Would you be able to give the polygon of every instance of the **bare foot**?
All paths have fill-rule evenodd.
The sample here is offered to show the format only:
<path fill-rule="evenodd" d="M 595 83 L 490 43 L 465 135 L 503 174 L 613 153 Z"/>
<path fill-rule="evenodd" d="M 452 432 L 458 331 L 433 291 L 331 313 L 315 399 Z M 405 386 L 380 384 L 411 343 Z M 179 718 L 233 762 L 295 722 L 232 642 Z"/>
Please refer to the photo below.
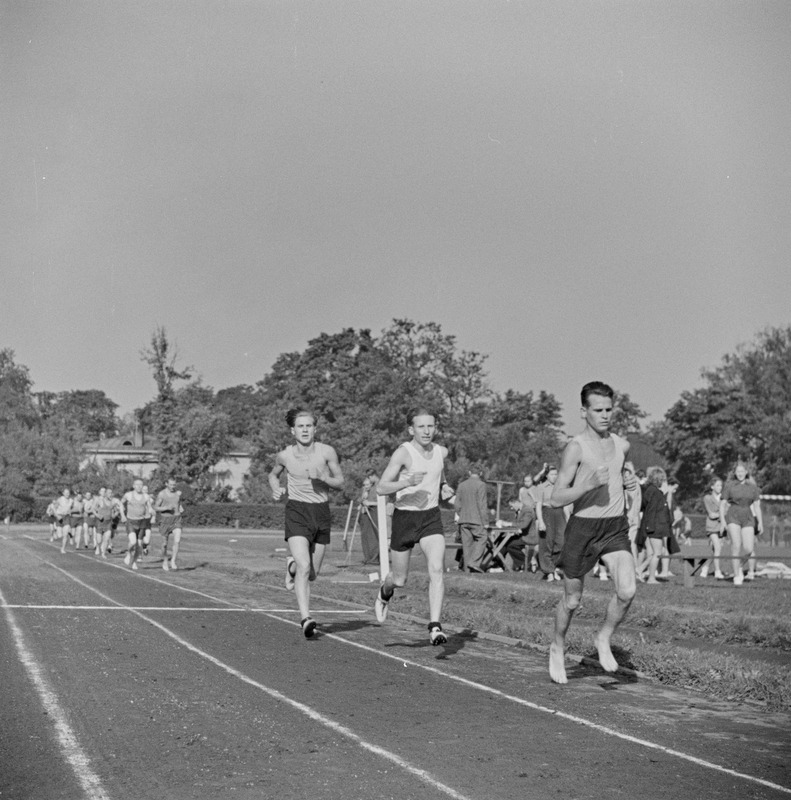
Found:
<path fill-rule="evenodd" d="M 549 672 L 552 681 L 559 684 L 564 684 L 568 683 L 566 675 L 564 653 L 563 649 L 554 643 L 550 645 L 549 654 Z"/>
<path fill-rule="evenodd" d="M 610 644 L 600 633 L 596 638 L 595 641 L 601 666 L 607 672 L 613 673 L 617 671 L 618 665 L 611 651 Z"/>
<path fill-rule="evenodd" d="M 646 584 L 657 584 L 661 582 L 656 579 L 650 579 L 650 578 L 644 582 L 648 583 Z"/>

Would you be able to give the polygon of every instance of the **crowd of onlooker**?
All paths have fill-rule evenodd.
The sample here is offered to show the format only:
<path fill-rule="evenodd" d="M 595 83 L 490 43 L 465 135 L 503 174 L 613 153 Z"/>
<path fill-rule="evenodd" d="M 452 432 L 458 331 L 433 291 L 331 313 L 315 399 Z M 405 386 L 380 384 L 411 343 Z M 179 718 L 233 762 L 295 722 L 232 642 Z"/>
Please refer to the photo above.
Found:
<path fill-rule="evenodd" d="M 457 559 L 460 568 L 472 572 L 499 571 L 500 567 L 486 560 L 491 529 L 506 526 L 520 530 L 521 534 L 510 539 L 504 550 L 513 569 L 537 572 L 545 582 L 557 580 L 563 576 L 554 565 L 563 545 L 565 527 L 571 508 L 551 508 L 549 501 L 558 474 L 556 466 L 546 464 L 537 473 L 525 476 L 516 496 L 507 502 L 511 512 L 508 519 L 492 520 L 495 511 L 486 504 L 487 493 L 481 465 L 472 465 L 467 478 L 460 482 L 457 493 L 456 517 L 460 547 Z M 705 517 L 705 535 L 711 554 L 699 572 L 700 576 L 732 581 L 737 586 L 756 578 L 755 549 L 756 538 L 765 532 L 759 489 L 743 463 L 737 463 L 725 480 L 713 475 L 702 501 Z M 630 540 L 638 579 L 647 583 L 660 583 L 673 577 L 671 557 L 692 541 L 693 522 L 676 501 L 679 483 L 660 466 L 636 471 L 632 462 L 626 461 L 624 473 L 637 477 L 636 488 L 625 493 Z M 791 521 L 782 522 L 775 514 L 770 521 L 770 544 L 783 544 L 786 538 L 791 538 Z M 602 580 L 610 579 L 601 561 L 592 572 Z"/>

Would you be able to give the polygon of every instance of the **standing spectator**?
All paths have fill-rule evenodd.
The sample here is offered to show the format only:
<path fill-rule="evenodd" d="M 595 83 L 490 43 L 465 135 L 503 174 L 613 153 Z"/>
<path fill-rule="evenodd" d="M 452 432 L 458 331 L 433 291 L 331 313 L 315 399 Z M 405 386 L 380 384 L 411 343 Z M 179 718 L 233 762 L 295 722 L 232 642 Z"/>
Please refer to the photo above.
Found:
<path fill-rule="evenodd" d="M 643 488 L 641 505 L 642 517 L 638 534 L 638 542 L 643 541 L 646 545 L 649 557 L 648 566 L 648 583 L 657 584 L 657 566 L 665 546 L 665 540 L 672 535 L 672 524 L 669 508 L 661 488 L 667 481 L 666 472 L 660 467 L 653 467 L 648 470 L 646 482 Z"/>
<path fill-rule="evenodd" d="M 735 466 L 732 479 L 726 484 L 721 501 L 721 521 L 726 525 L 731 546 L 734 585 L 741 585 L 745 579 L 753 581 L 755 569 L 754 544 L 756 529 L 760 532 L 762 525 L 762 515 L 760 503 L 760 492 L 755 483 L 751 481 L 747 468 L 740 462 Z M 744 555 L 749 556 L 748 571 L 745 577 L 742 568 L 742 559 Z"/>
<path fill-rule="evenodd" d="M 723 483 L 720 478 L 713 476 L 710 482 L 709 490 L 702 500 L 706 513 L 705 530 L 713 555 L 714 577 L 718 580 L 724 580 L 725 576 L 721 570 L 720 557 L 722 546 L 722 540 L 726 535 L 726 528 L 721 519 L 720 507 Z M 701 579 L 708 576 L 708 562 L 706 562 L 700 571 Z"/>
<path fill-rule="evenodd" d="M 455 506 L 458 516 L 465 568 L 470 572 L 480 573 L 484 571 L 483 565 L 488 543 L 488 532 L 486 526 L 488 521 L 487 493 L 485 484 L 481 477 L 482 468 L 477 464 L 472 464 L 469 469 L 469 477 L 459 484 L 456 491 Z"/>
<path fill-rule="evenodd" d="M 531 503 L 534 509 L 537 504 L 541 493 L 540 484 L 544 481 L 548 468 L 548 464 L 544 463 L 541 470 L 534 475 L 526 475 L 523 480 L 523 485 L 519 488 L 518 499 L 524 505 Z"/>
<path fill-rule="evenodd" d="M 561 576 L 555 565 L 564 544 L 567 517 L 566 510 L 562 507 L 553 507 L 549 503 L 558 475 L 558 467 L 552 464 L 547 470 L 546 483 L 542 485 L 541 492 L 536 508 L 539 536 L 539 567 L 543 574 L 542 579 L 548 581 L 559 580 Z"/>
<path fill-rule="evenodd" d="M 374 521 L 377 513 L 377 498 L 376 487 L 379 481 L 379 477 L 374 470 L 369 469 L 362 484 L 360 524 L 361 528 L 361 540 L 364 564 L 379 565 L 379 544 L 377 527 Z"/>
<path fill-rule="evenodd" d="M 634 478 L 634 487 L 630 490 L 625 490 L 625 496 L 630 545 L 635 565 L 635 571 L 639 580 L 644 580 L 643 572 L 646 567 L 645 546 L 638 547 L 637 542 L 641 511 L 642 497 L 642 489 L 632 461 L 626 461 L 623 468 L 625 484 L 631 485 L 631 478 Z"/>

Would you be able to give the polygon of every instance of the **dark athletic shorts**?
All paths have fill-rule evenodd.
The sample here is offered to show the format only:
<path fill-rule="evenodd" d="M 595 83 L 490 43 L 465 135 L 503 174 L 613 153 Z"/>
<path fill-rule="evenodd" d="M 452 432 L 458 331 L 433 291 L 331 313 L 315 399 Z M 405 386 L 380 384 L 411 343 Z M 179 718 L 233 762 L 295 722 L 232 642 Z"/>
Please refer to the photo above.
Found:
<path fill-rule="evenodd" d="M 632 553 L 628 536 L 629 526 L 626 516 L 603 518 L 587 518 L 572 515 L 568 521 L 565 532 L 565 542 L 556 565 L 568 578 L 581 578 L 593 568 L 601 556 L 610 553 L 622 551 Z"/>
<path fill-rule="evenodd" d="M 127 534 L 135 533 L 138 539 L 142 539 L 144 537 L 146 529 L 146 519 L 127 519 L 126 524 Z"/>
<path fill-rule="evenodd" d="M 171 533 L 175 530 L 180 530 L 182 527 L 182 518 L 180 514 L 172 514 L 162 513 L 160 516 L 159 529 L 159 533 L 165 540 L 167 542 Z"/>
<path fill-rule="evenodd" d="M 95 527 L 97 519 L 95 515 L 91 514 L 90 514 L 86 517 L 86 521 L 89 527 Z"/>
<path fill-rule="evenodd" d="M 95 522 L 97 533 L 102 534 L 107 531 L 110 530 L 113 520 L 109 519 L 105 519 L 97 517 Z"/>
<path fill-rule="evenodd" d="M 390 549 L 396 552 L 405 552 L 410 550 L 423 538 L 434 535 L 445 536 L 439 508 L 435 507 L 430 509 L 415 511 L 404 510 L 396 508 L 393 513 L 392 530 Z"/>
<path fill-rule="evenodd" d="M 285 509 L 285 539 L 287 540 L 293 536 L 306 537 L 311 545 L 319 544 L 326 545 L 330 543 L 331 516 L 329 502 L 317 503 L 310 503 L 288 499 Z"/>

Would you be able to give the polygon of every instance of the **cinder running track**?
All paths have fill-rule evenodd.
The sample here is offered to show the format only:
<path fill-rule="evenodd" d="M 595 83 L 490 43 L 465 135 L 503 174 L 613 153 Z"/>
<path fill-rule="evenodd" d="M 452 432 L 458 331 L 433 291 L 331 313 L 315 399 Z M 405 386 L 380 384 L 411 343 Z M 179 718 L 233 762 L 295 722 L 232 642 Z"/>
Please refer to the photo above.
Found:
<path fill-rule="evenodd" d="M 2 671 L 0 698 L 0 799 L 5 800 L 114 800 L 250 798 L 366 800 L 545 798 L 791 798 L 791 721 L 787 715 L 769 714 L 579 667 L 572 669 L 567 687 L 549 683 L 544 656 L 471 636 L 452 636 L 446 647 L 430 647 L 425 628 L 395 617 L 377 626 L 371 610 L 319 600 L 314 603 L 321 631 L 312 641 L 302 638 L 292 593 L 213 571 L 203 555 L 212 548 L 211 534 L 185 536 L 181 571 L 166 574 L 152 557 L 135 573 L 125 568 L 118 554 L 103 562 L 87 551 L 62 555 L 44 533 L 13 529 L 0 538 L 0 648 Z M 275 539 L 249 538 L 249 559 L 271 559 Z"/>

